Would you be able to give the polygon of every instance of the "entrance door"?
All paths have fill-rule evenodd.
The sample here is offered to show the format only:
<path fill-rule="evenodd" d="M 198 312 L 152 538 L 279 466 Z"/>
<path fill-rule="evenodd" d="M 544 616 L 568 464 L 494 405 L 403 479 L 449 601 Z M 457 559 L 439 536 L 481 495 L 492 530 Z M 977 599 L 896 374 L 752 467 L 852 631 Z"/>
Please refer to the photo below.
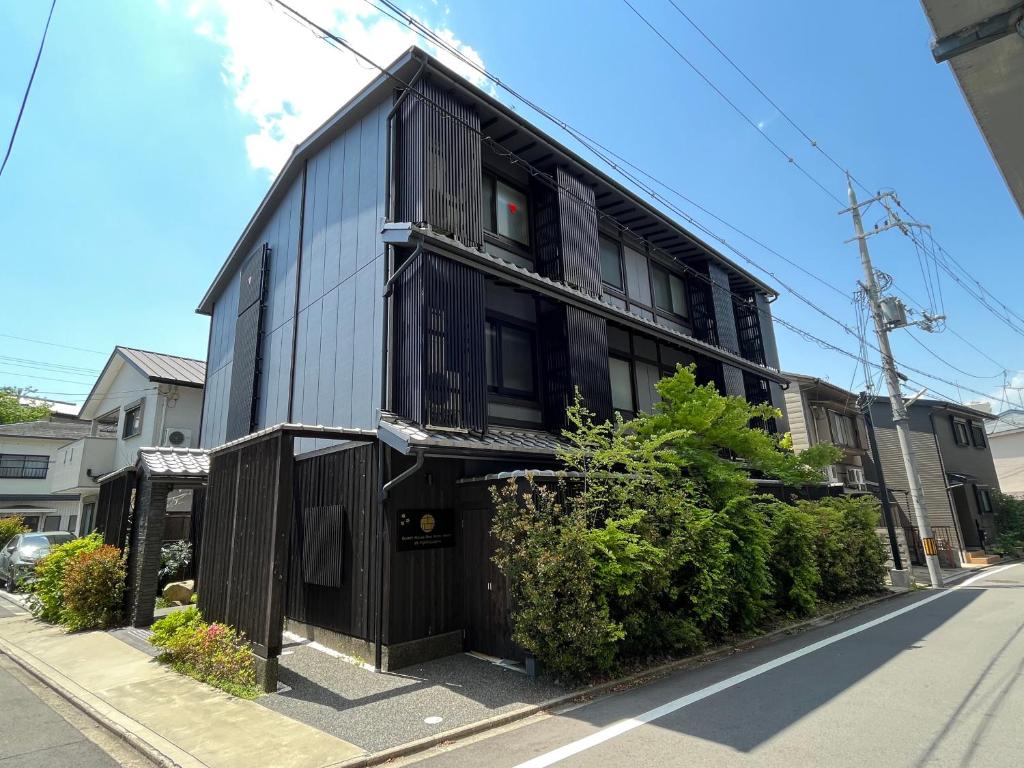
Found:
<path fill-rule="evenodd" d="M 966 549 L 978 549 L 982 547 L 974 515 L 972 513 L 965 486 L 959 485 L 950 490 L 951 499 Z"/>
<path fill-rule="evenodd" d="M 460 542 L 462 552 L 463 615 L 465 619 L 465 649 L 507 659 L 523 660 L 524 652 L 512 641 L 511 602 L 504 577 L 491 560 L 497 546 L 490 532 L 493 508 L 463 509 Z"/>

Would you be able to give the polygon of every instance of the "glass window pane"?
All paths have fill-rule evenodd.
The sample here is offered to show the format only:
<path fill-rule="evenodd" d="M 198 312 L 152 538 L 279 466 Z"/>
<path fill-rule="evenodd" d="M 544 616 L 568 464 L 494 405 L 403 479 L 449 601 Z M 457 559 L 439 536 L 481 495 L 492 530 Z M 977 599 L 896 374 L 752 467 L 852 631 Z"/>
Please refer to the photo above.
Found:
<path fill-rule="evenodd" d="M 483 178 L 482 191 L 482 224 L 484 229 L 493 232 L 495 231 L 495 181 L 492 176 L 485 174 Z"/>
<path fill-rule="evenodd" d="M 488 386 L 496 386 L 498 382 L 496 374 L 496 363 L 494 353 L 496 346 L 496 327 L 492 322 L 486 322 L 486 356 L 487 382 Z"/>
<path fill-rule="evenodd" d="M 632 412 L 634 409 L 630 365 L 628 361 L 613 357 L 609 359 L 609 365 L 612 394 L 612 405 L 615 410 Z"/>
<path fill-rule="evenodd" d="M 501 370 L 502 386 L 507 389 L 527 393 L 534 393 L 534 375 L 532 335 L 528 332 L 507 326 L 503 326 L 501 330 Z"/>
<path fill-rule="evenodd" d="M 56 531 L 60 530 L 61 516 L 59 515 L 46 515 L 44 522 L 44 531 Z"/>
<path fill-rule="evenodd" d="M 669 280 L 671 295 L 672 311 L 683 316 L 687 315 L 687 308 L 684 281 L 675 274 L 669 276 Z"/>
<path fill-rule="evenodd" d="M 657 366 L 637 361 L 635 362 L 637 402 L 637 410 L 649 413 L 653 411 L 653 404 L 660 399 L 654 385 L 660 380 L 660 372 Z"/>
<path fill-rule="evenodd" d="M 524 194 L 497 180 L 495 187 L 496 215 L 496 228 L 498 234 L 524 244 L 529 244 L 529 224 L 527 199 Z"/>
<path fill-rule="evenodd" d="M 621 290 L 623 286 L 619 244 L 615 241 L 602 235 L 599 240 L 600 244 L 600 255 L 601 273 L 603 282 Z"/>
<path fill-rule="evenodd" d="M 66 529 L 68 532 L 75 533 L 77 524 L 77 515 L 70 515 L 68 521 L 67 527 Z"/>
<path fill-rule="evenodd" d="M 672 303 L 671 292 L 668 273 L 659 267 L 652 266 L 651 271 L 652 281 L 654 288 L 654 302 L 656 307 L 663 311 L 672 312 Z"/>

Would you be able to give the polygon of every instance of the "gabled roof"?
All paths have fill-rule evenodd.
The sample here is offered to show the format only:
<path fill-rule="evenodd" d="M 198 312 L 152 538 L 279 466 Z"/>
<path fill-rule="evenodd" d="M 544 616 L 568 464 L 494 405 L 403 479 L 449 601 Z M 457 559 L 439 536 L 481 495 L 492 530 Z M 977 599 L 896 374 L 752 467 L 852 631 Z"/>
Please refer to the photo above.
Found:
<path fill-rule="evenodd" d="M 1018 409 L 1010 409 L 997 415 L 997 420 L 989 422 L 986 426 L 988 434 L 993 435 L 1012 432 L 1020 430 L 1024 430 L 1024 410 Z"/>
<path fill-rule="evenodd" d="M 41 420 L 0 425 L 0 436 L 56 440 L 71 442 L 81 438 L 90 436 L 92 427 L 90 422 L 81 420 L 62 420 L 57 421 Z M 103 430 L 99 437 L 113 437 L 113 434 L 105 434 L 110 430 Z"/>
<path fill-rule="evenodd" d="M 201 388 L 205 382 L 205 361 L 173 355 L 120 346 L 116 346 L 79 411 L 80 416 L 87 419 L 95 418 L 98 414 L 94 412 L 99 403 L 107 393 L 115 377 L 125 365 L 130 366 L 152 383 Z"/>
<path fill-rule="evenodd" d="M 606 194 L 635 208 L 645 223 L 662 227 L 670 235 L 695 248 L 771 296 L 779 293 L 770 285 L 743 268 L 642 197 L 525 119 L 515 111 L 456 73 L 420 48 L 413 46 L 385 68 L 387 74 L 381 73 L 295 148 L 215 277 L 196 310 L 200 314 L 212 315 L 214 302 L 252 247 L 252 241 L 275 206 L 300 176 L 304 162 L 386 97 L 391 98 L 399 82 L 409 83 L 423 64 L 434 74 L 475 101 L 485 113 L 488 121 L 502 121 L 517 127 L 531 143 L 550 148 L 553 160 L 576 166 L 582 173 L 587 184 L 594 186 L 599 198 Z"/>

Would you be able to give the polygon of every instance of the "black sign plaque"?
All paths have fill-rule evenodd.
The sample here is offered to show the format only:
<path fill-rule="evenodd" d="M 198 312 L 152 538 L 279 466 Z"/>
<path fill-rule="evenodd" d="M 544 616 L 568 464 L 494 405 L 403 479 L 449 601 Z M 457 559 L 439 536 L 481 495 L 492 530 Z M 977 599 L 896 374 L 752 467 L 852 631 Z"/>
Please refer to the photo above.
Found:
<path fill-rule="evenodd" d="M 454 547 L 455 543 L 455 517 L 453 509 L 435 509 L 431 510 L 398 510 L 397 515 L 397 534 L 396 547 L 397 551 L 413 551 L 427 549 Z"/>

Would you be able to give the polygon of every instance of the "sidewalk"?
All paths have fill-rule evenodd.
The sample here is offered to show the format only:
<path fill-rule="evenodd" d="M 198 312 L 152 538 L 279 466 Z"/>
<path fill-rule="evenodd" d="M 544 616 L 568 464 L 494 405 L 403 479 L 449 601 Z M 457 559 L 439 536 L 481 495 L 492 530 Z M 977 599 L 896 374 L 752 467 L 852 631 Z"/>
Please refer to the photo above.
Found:
<path fill-rule="evenodd" d="M 61 629 L 34 620 L 17 604 L 0 599 L 0 650 L 82 707 L 100 717 L 159 763 L 187 768 L 249 768 L 254 765 L 327 768 L 365 753 L 359 747 L 251 701 L 239 699 L 169 670 L 146 653 L 105 632 L 67 634 Z"/>

